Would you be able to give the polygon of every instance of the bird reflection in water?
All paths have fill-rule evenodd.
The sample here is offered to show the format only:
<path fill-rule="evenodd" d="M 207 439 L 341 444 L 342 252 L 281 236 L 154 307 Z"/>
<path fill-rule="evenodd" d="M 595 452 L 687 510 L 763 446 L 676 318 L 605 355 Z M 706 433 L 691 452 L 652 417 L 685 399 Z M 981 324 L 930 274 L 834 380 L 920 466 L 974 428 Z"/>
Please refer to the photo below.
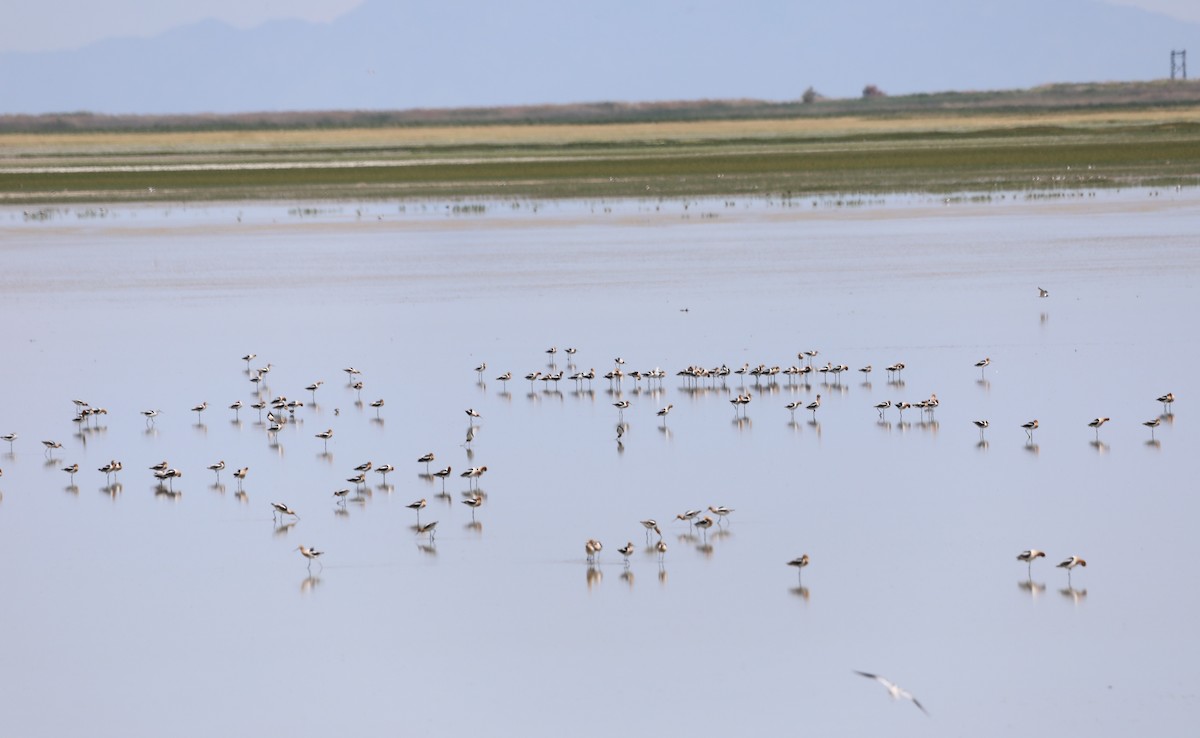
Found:
<path fill-rule="evenodd" d="M 1038 444 L 1031 442 L 1027 442 L 1024 447 L 1026 451 L 1027 451 L 1033 455 L 1036 456 L 1040 455 L 1040 447 Z"/>
<path fill-rule="evenodd" d="M 619 576 L 620 576 L 621 580 L 627 584 L 630 589 L 633 588 L 635 576 L 630 568 L 626 567 Z"/>
<path fill-rule="evenodd" d="M 318 576 L 310 575 L 303 579 L 300 585 L 300 590 L 303 595 L 311 592 L 323 581 Z"/>
<path fill-rule="evenodd" d="M 464 529 L 469 532 L 474 533 L 477 535 L 482 535 L 482 523 L 474 520 L 464 525 Z"/>
<path fill-rule="evenodd" d="M 809 587 L 799 586 L 789 588 L 789 592 L 803 600 L 806 604 L 810 598 L 810 592 Z"/>
<path fill-rule="evenodd" d="M 281 518 L 280 521 L 275 523 L 274 531 L 274 535 L 278 537 L 285 537 L 291 529 L 296 525 L 296 521 L 294 520 L 284 523 Z"/>
<path fill-rule="evenodd" d="M 333 510 L 335 517 L 344 518 L 349 518 L 349 513 L 347 508 L 341 505 L 336 505 L 334 511 Z"/>
<path fill-rule="evenodd" d="M 741 431 L 752 429 L 752 420 L 744 415 L 735 418 L 732 422 L 735 428 Z"/>
<path fill-rule="evenodd" d="M 1058 591 L 1064 597 L 1072 600 L 1073 604 L 1078 605 L 1087 598 L 1087 589 L 1080 590 L 1069 586 Z"/>
<path fill-rule="evenodd" d="M 1109 445 L 1101 441 L 1097 440 L 1094 440 L 1088 443 L 1096 450 L 1098 454 L 1103 455 L 1109 451 Z"/>
<path fill-rule="evenodd" d="M 593 565 L 588 565 L 586 572 L 586 584 L 589 591 L 600 584 L 603 578 L 603 574 L 597 566 Z"/>
<path fill-rule="evenodd" d="M 423 554 L 431 556 L 436 556 L 437 554 L 436 544 L 433 542 L 423 542 L 417 544 L 417 547 Z"/>
<path fill-rule="evenodd" d="M 248 504 L 249 500 L 248 495 L 245 491 L 240 490 L 235 493 L 235 497 L 240 503 L 244 504 Z"/>
<path fill-rule="evenodd" d="M 1018 581 L 1018 585 L 1019 589 L 1030 594 L 1031 598 L 1035 599 L 1046 590 L 1046 585 L 1043 583 L 1037 583 L 1030 579 Z"/>
<path fill-rule="evenodd" d="M 1161 449 L 1161 441 L 1154 439 L 1150 439 L 1145 442 L 1145 445 L 1149 448 L 1157 449 Z"/>
<path fill-rule="evenodd" d="M 114 482 L 101 488 L 101 491 L 114 499 L 122 493 L 123 489 L 123 485 L 119 482 Z M 177 492 L 171 497 L 174 498 L 181 493 Z"/>
<path fill-rule="evenodd" d="M 988 450 L 990 444 L 986 439 L 982 439 L 976 443 L 976 448 L 981 451 L 985 451 Z"/>

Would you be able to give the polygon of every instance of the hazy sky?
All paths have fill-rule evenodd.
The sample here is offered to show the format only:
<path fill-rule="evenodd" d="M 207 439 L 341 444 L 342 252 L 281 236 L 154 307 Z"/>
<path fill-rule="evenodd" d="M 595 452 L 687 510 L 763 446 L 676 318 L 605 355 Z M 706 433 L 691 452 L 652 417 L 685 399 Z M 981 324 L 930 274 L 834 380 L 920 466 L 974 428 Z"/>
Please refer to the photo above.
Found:
<path fill-rule="evenodd" d="M 196 0 L 42 0 L 37 3 L 18 3 L 6 9 L 5 23 L 0 24 L 0 51 L 43 51 L 75 48 L 104 38 L 134 36 L 151 36 L 174 27 L 205 19 L 218 19 L 238 27 L 247 28 L 268 20 L 290 18 L 326 22 L 360 4 L 362 0 Z M 1200 22 L 1200 4 L 1192 0 L 1106 0 L 1112 4 L 1132 6 L 1163 13 L 1182 20 Z"/>

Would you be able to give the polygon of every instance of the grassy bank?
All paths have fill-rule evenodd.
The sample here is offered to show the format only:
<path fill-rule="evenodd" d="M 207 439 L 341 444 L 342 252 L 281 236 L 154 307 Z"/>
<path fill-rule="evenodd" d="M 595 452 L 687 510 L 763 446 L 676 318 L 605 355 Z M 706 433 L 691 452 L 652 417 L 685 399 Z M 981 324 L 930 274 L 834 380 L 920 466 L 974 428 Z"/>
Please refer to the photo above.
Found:
<path fill-rule="evenodd" d="M 195 126 L 54 131 L 29 129 L 0 133 L 0 202 L 19 204 L 102 201 L 389 198 L 394 197 L 608 197 L 916 192 L 1007 191 L 1036 189 L 1190 185 L 1200 181 L 1200 101 L 1126 101 L 1122 104 L 1041 106 L 1010 109 L 978 100 L 975 105 L 947 110 L 944 100 L 923 106 L 913 102 L 859 109 L 859 113 L 757 118 L 515 124 L 496 119 L 486 123 L 373 126 L 204 128 Z"/>

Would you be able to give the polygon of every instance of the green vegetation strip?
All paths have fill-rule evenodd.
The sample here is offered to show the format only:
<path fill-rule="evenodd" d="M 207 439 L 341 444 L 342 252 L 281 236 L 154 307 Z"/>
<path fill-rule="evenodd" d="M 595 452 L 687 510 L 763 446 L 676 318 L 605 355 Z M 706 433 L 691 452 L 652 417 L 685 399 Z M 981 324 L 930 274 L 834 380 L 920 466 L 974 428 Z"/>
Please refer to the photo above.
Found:
<path fill-rule="evenodd" d="M 92 170 L 73 170 L 70 160 L 37 163 L 9 160 L 0 169 L 0 202 L 19 203 L 299 198 L 303 199 L 401 197 L 556 197 L 717 196 L 749 193 L 802 195 L 835 193 L 948 192 L 1042 189 L 1054 187 L 1096 188 L 1110 186 L 1194 184 L 1200 179 L 1200 125 L 1147 126 L 1106 129 L 1037 128 L 956 134 L 937 130 L 814 140 L 732 140 L 574 145 L 430 147 L 402 152 L 329 147 L 314 157 L 312 152 L 273 152 L 277 165 L 261 152 L 219 151 L 188 155 L 78 158 Z M 121 170 L 120 164 L 162 166 L 152 170 Z"/>

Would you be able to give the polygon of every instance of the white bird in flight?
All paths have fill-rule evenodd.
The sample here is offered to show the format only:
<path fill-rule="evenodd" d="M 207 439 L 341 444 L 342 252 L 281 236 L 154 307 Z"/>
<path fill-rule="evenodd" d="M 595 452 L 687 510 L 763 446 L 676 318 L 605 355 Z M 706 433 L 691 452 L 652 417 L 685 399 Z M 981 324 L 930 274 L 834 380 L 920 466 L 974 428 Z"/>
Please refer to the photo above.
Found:
<path fill-rule="evenodd" d="M 903 698 L 912 701 L 915 706 L 928 716 L 928 712 L 912 694 L 898 685 L 883 677 L 874 674 L 858 671 L 854 672 L 866 678 L 872 679 L 883 685 L 893 699 Z"/>

